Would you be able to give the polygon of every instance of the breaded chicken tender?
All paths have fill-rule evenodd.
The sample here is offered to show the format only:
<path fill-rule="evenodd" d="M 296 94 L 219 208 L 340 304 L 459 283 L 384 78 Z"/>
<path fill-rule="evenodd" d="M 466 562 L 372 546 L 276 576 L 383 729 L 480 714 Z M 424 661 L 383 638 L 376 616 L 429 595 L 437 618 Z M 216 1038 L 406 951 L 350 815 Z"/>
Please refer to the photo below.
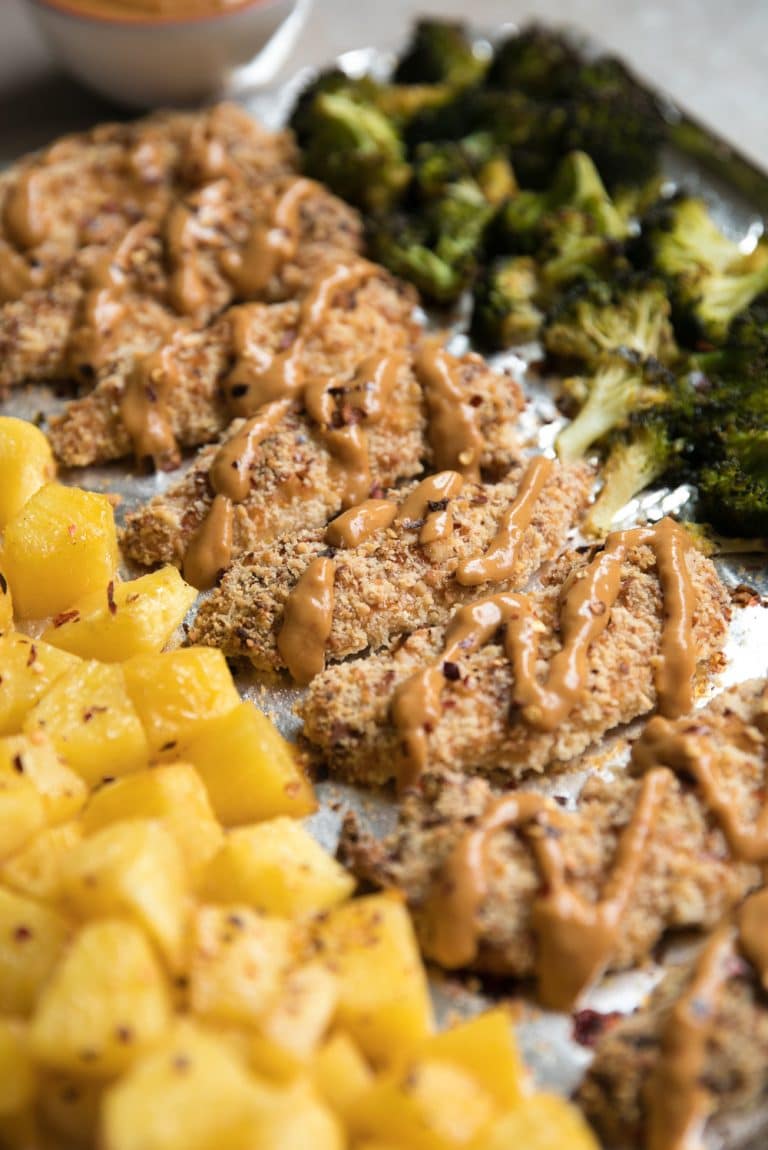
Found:
<path fill-rule="evenodd" d="M 455 606 L 478 596 L 477 584 L 466 578 L 462 562 L 483 554 L 496 537 L 504 517 L 519 496 L 526 469 L 522 466 L 497 485 L 467 483 L 434 514 L 450 514 L 450 528 L 445 536 L 424 543 L 421 538 L 429 509 L 421 519 L 403 519 L 402 510 L 410 496 L 425 486 L 413 483 L 384 494 L 398 518 L 355 545 L 335 551 L 333 623 L 326 645 L 326 659 L 333 662 L 355 654 L 390 647 L 397 638 L 413 629 L 445 623 Z M 228 571 L 218 589 L 201 605 L 189 640 L 221 648 L 228 657 L 243 657 L 262 670 L 280 670 L 286 665 L 276 642 L 285 616 L 285 603 L 314 558 L 327 554 L 335 538 L 332 525 L 327 535 L 322 527 L 281 536 L 243 556 Z M 513 558 L 499 587 L 520 588 L 545 561 L 555 558 L 589 498 L 592 476 L 587 466 L 562 467 L 553 462 L 531 508 L 529 521 L 517 537 Z M 440 495 L 441 483 L 426 493 Z M 369 510 L 375 515 L 380 505 L 374 503 Z"/>
<path fill-rule="evenodd" d="M 662 655 L 669 605 L 663 593 L 657 557 L 653 547 L 627 532 L 628 544 L 614 560 L 616 600 L 608 607 L 599 586 L 602 566 L 611 559 L 610 549 L 625 537 L 616 532 L 602 553 L 565 555 L 549 572 L 544 588 L 520 602 L 517 621 L 513 613 L 505 629 L 500 616 L 484 645 L 467 644 L 446 662 L 447 628 L 417 629 L 396 651 L 331 667 L 314 680 L 302 708 L 305 735 L 316 758 L 341 777 L 380 785 L 411 771 L 413 755 L 406 752 L 406 732 L 392 718 L 398 692 L 431 668 L 443 668 L 439 694 L 423 732 L 410 732 L 421 737 L 424 758 L 421 769 L 455 769 L 514 779 L 574 759 L 609 731 L 653 710 L 659 702 L 659 673 L 664 674 Z M 680 570 L 687 578 L 690 618 L 685 629 L 691 688 L 716 666 L 727 635 L 728 598 L 711 561 L 688 544 Z M 531 703 L 531 695 L 541 695 L 546 704 L 552 698 L 544 677 L 552 672 L 567 673 L 570 643 L 564 649 L 561 630 L 561 602 L 575 585 L 593 576 L 598 582 L 581 618 L 600 622 L 599 635 L 581 648 L 579 683 L 569 699 L 560 692 L 551 702 L 561 710 L 552 724 L 536 720 L 542 705 Z M 522 690 L 504 644 L 510 637 L 522 643 L 521 660 L 538 637 L 538 645 L 527 664 L 526 691 Z M 689 537 L 671 524 L 680 544 Z M 685 670 L 671 678 L 685 680 Z"/>

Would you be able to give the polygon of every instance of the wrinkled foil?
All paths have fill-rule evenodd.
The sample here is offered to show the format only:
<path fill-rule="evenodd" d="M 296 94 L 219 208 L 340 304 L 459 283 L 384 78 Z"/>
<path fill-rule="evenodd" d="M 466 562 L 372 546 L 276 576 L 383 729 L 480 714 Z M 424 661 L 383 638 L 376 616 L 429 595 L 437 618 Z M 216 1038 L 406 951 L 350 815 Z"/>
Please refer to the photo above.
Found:
<path fill-rule="evenodd" d="M 750 553 L 719 554 L 714 561 L 726 586 L 753 588 L 756 600 L 749 606 L 735 607 L 726 651 L 727 665 L 700 705 L 722 688 L 768 673 L 768 565 L 764 548 Z M 591 1060 L 591 1050 L 575 1041 L 572 1017 L 536 1007 L 525 986 L 510 985 L 503 997 L 515 1004 L 518 1040 L 538 1085 L 568 1095 L 575 1089 Z M 745 165 L 719 141 L 711 140 L 721 159 L 717 176 L 692 157 L 671 152 L 663 160 L 668 179 L 706 198 L 719 225 L 748 250 L 764 227 L 755 204 L 768 198 L 768 177 L 750 168 L 751 187 L 760 189 L 760 197 L 744 198 L 736 165 Z M 330 781 L 318 783 L 319 810 L 307 822 L 312 832 L 329 851 L 335 851 L 344 812 L 351 810 L 378 836 L 395 827 L 396 811 L 392 797 Z M 563 421 L 555 405 L 555 387 L 534 372 L 539 350 L 534 345 L 492 357 L 494 366 L 511 369 L 523 383 L 530 402 L 523 419 L 523 435 L 530 448 L 550 452 Z M 637 1008 L 663 976 L 666 967 L 688 957 L 698 940 L 676 939 L 643 968 L 607 977 L 589 993 L 581 1006 L 602 1013 L 629 1012 Z M 137 476 L 122 464 L 63 472 L 62 481 L 120 496 L 117 521 L 176 481 L 182 472 Z M 294 711 L 303 691 L 261 680 L 255 672 L 236 672 L 240 693 L 268 713 L 289 740 L 299 737 L 301 723 Z M 431 983 L 437 1016 L 442 1021 L 471 1016 L 499 999 L 498 987 L 488 994 L 477 979 L 461 979 L 432 971 Z M 278 88 L 237 91 L 230 94 L 270 128 L 284 125 L 296 96 L 312 73 L 306 69 Z M 619 527 L 672 514 L 684 516 L 691 492 L 683 487 L 653 489 L 630 503 L 615 524 Z M 764 1150 L 768 1113 L 758 1113 L 710 1129 L 706 1144 L 712 1150 Z M 2 413 L 35 420 L 45 428 L 47 419 L 62 410 L 70 398 L 42 385 L 15 389 L 1 407 Z M 377 49 L 367 48 L 346 53 L 338 63 L 351 74 L 387 74 L 393 57 Z M 640 721 L 607 740 L 597 751 L 600 770 L 620 769 L 627 757 L 627 739 L 641 727 Z M 574 769 L 528 785 L 575 802 L 587 771 Z M 453 351 L 462 352 L 469 344 L 460 318 L 456 321 Z M 680 115 L 670 106 L 670 117 Z"/>

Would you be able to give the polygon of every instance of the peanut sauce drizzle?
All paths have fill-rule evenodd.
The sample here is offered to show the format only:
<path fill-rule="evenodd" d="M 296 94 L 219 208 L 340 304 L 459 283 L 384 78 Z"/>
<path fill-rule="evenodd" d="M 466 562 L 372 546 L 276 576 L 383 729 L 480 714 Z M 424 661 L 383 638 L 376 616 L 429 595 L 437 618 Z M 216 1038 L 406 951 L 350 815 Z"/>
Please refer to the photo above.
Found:
<path fill-rule="evenodd" d="M 340 385 L 334 381 L 320 380 L 311 383 L 305 388 L 304 401 L 307 413 L 318 426 L 320 433 L 340 472 L 341 497 L 343 507 L 353 506 L 366 498 L 373 485 L 366 428 L 377 422 L 383 414 L 396 383 L 402 363 L 401 354 L 370 355 L 359 365 L 350 384 Z"/>
<path fill-rule="evenodd" d="M 505 651 L 513 667 L 516 699 L 521 705 L 523 719 L 540 730 L 553 731 L 566 718 L 587 689 L 589 648 L 606 628 L 621 587 L 622 565 L 629 549 L 644 544 L 654 549 L 665 609 L 656 682 L 659 712 L 674 718 L 691 708 L 696 656 L 690 628 L 696 601 L 684 554 L 692 546 L 686 534 L 669 518 L 650 528 L 637 528 L 609 535 L 603 551 L 562 588 L 559 606 L 561 648 L 551 659 L 545 683 L 539 683 L 536 670 L 542 626 L 534 612 L 535 601 L 530 595 L 505 593 L 485 598 L 457 609 L 447 629 L 445 649 L 434 664 L 416 672 L 396 688 L 391 707 L 391 718 L 401 734 L 403 753 L 399 782 L 400 789 L 415 785 L 428 760 L 428 734 L 441 720 L 441 693 L 446 682 L 442 667 L 480 650 L 505 623 Z"/>
<path fill-rule="evenodd" d="M 162 460 L 175 461 L 178 455 L 169 400 L 174 390 L 179 385 L 178 372 L 171 344 L 166 344 L 156 352 L 135 364 L 128 375 L 120 403 L 120 412 L 123 422 L 132 441 L 137 460 Z"/>
<path fill-rule="evenodd" d="M 537 502 L 554 469 L 554 461 L 540 455 L 532 460 L 522 477 L 514 500 L 502 520 L 496 535 L 483 555 L 462 560 L 457 569 L 456 580 L 464 586 L 475 586 L 488 581 L 499 581 L 512 577 L 523 535 L 530 525 Z"/>
<path fill-rule="evenodd" d="M 363 502 L 337 516 L 326 528 L 325 541 L 334 548 L 345 549 L 353 548 L 364 542 L 379 530 L 388 528 L 393 522 L 398 511 L 397 503 L 387 500 L 371 499 Z"/>
<path fill-rule="evenodd" d="M 198 224 L 194 213 L 184 202 L 177 202 L 169 211 L 165 225 L 165 235 L 171 269 L 169 280 L 169 298 L 175 310 L 184 315 L 193 315 L 203 307 L 208 299 L 209 289 L 196 259 L 189 257 L 195 252 Z"/>
<path fill-rule="evenodd" d="M 290 400 L 280 400 L 265 406 L 222 445 L 214 457 L 208 476 L 209 482 L 215 494 L 211 507 L 188 545 L 184 560 L 184 575 L 188 582 L 200 590 L 206 590 L 213 586 L 221 572 L 227 568 L 231 560 L 233 536 L 234 504 L 244 501 L 250 490 L 250 471 L 257 449 L 262 442 L 273 434 L 290 406 Z"/>
<path fill-rule="evenodd" d="M 317 557 L 311 562 L 290 594 L 285 604 L 283 623 L 277 638 L 278 650 L 294 680 L 304 686 L 324 669 L 326 644 L 331 632 L 334 602 L 335 561 L 326 557 Z"/>
<path fill-rule="evenodd" d="M 302 203 L 317 190 L 317 184 L 304 178 L 294 181 L 278 200 L 273 212 L 271 224 L 261 222 L 254 224 L 240 252 L 226 252 L 221 261 L 224 270 L 241 297 L 253 297 L 264 291 L 281 267 L 295 257 L 300 237 L 301 211 Z"/>
<path fill-rule="evenodd" d="M 662 764 L 674 771 L 691 776 L 698 784 L 708 808 L 715 817 L 733 854 L 742 861 L 755 864 L 768 862 L 768 807 L 764 808 L 754 822 L 747 822 L 739 817 L 727 795 L 719 791 L 717 773 L 712 755 L 700 744 L 696 745 L 693 736 L 701 731 L 694 718 L 687 728 L 679 729 L 662 716 L 655 716 L 647 724 L 641 736 L 634 745 L 632 757 L 634 764 L 644 771 L 654 764 Z"/>
<path fill-rule="evenodd" d="M 569 885 L 559 832 L 570 816 L 559 810 L 550 798 L 534 793 L 509 794 L 495 801 L 476 826 L 466 831 L 444 863 L 439 883 L 425 908 L 431 955 L 447 968 L 459 968 L 474 961 L 478 948 L 478 913 L 488 891 L 488 846 L 493 833 L 503 829 L 519 829 L 526 835 L 542 878 L 542 891 L 533 903 L 532 924 L 537 944 L 536 966 L 541 1001 L 554 1009 L 567 1010 L 602 975 L 615 950 L 622 919 L 641 872 L 653 826 L 672 775 L 663 769 L 651 771 L 645 776 L 633 814 L 619 836 L 614 861 L 598 901 L 590 902 Z"/>
<path fill-rule="evenodd" d="M 49 215 L 46 211 L 45 197 L 40 188 L 40 172 L 33 167 L 19 175 L 16 185 L 10 190 L 4 208 L 4 221 L 12 238 L 21 249 L 33 248 L 44 242 L 47 237 L 50 224 Z"/>
<path fill-rule="evenodd" d="M 429 438 L 433 450 L 435 467 L 441 470 L 448 469 L 460 471 L 467 479 L 480 481 L 480 462 L 483 451 L 483 437 L 478 424 L 477 411 L 467 399 L 458 377 L 462 369 L 461 361 L 450 355 L 437 337 L 423 340 L 417 352 L 415 366 L 417 376 L 423 387 L 429 415 Z"/>
<path fill-rule="evenodd" d="M 460 494 L 464 486 L 464 477 L 456 471 L 446 470 L 425 479 L 403 500 L 394 522 L 407 527 L 421 524 L 418 537 L 421 544 L 428 544 L 450 538 L 453 530 L 453 519 L 449 502 Z"/>
<path fill-rule="evenodd" d="M 717 1026 L 717 1009 L 729 976 L 729 971 L 735 952 L 735 932 L 732 926 L 724 925 L 713 933 L 698 960 L 693 979 L 683 994 L 671 1008 L 662 1033 L 659 1057 L 647 1083 L 647 1150 L 699 1150 L 702 1127 L 714 1109 L 713 1097 L 702 1083 L 708 1046 Z"/>
<path fill-rule="evenodd" d="M 250 472 L 256 448 L 275 431 L 301 389 L 302 378 L 299 370 L 295 376 L 288 368 L 295 355 L 298 338 L 275 376 L 262 372 L 255 383 L 267 383 L 254 403 L 254 394 L 249 395 L 243 412 L 251 417 L 244 427 L 220 448 L 209 471 L 209 482 L 215 497 L 209 512 L 188 545 L 183 566 L 185 576 L 191 584 L 201 590 L 211 587 L 232 559 L 234 502 L 244 502 L 250 490 Z M 343 288 L 349 289 L 380 271 L 374 265 L 364 262 L 361 266 L 337 268 L 315 286 L 302 303 L 302 313 L 311 331 L 319 326 L 334 294 Z M 383 410 L 401 362 L 397 355 L 375 361 L 367 360 L 363 379 L 358 373 L 350 391 L 364 404 L 363 416 L 377 418 Z M 347 489 L 344 496 L 350 497 L 357 491 L 367 460 L 367 447 L 359 438 L 343 443 L 333 441 L 343 467 L 348 466 L 350 474 L 344 473 Z M 236 308 L 235 337 L 242 353 L 247 343 L 247 319 Z"/>

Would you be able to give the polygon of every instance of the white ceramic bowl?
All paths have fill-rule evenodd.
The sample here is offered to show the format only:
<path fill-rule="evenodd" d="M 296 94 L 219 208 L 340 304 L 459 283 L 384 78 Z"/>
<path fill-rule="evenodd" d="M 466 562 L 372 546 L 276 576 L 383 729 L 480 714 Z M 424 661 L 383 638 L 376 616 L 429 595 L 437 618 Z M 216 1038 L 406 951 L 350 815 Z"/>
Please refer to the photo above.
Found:
<path fill-rule="evenodd" d="M 195 17 L 140 19 L 84 15 L 66 0 L 28 0 L 47 41 L 68 71 L 84 84 L 110 99 L 129 106 L 147 108 L 159 105 L 182 105 L 216 97 L 227 89 L 239 69 L 251 64 L 247 73 L 249 83 L 266 82 L 276 72 L 294 44 L 309 5 L 309 0 L 250 0 L 229 11 Z"/>

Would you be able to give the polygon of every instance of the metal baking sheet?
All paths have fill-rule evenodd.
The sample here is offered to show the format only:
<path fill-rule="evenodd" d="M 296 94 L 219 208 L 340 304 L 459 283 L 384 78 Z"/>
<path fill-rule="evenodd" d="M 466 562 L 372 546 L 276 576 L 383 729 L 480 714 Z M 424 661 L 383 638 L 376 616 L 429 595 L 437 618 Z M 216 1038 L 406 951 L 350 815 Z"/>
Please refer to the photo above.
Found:
<path fill-rule="evenodd" d="M 687 125 L 690 144 L 686 151 L 669 149 L 663 160 L 667 178 L 705 197 L 721 227 L 749 250 L 763 230 L 761 211 L 768 212 L 768 177 L 676 108 L 664 102 L 670 121 Z M 710 692 L 768 673 L 768 571 L 764 549 L 748 554 L 721 554 L 715 561 L 724 582 L 733 589 L 743 584 L 755 590 L 755 602 L 735 609 L 727 650 L 727 666 Z M 503 997 L 513 1000 L 519 1011 L 517 1033 L 527 1062 L 540 1086 L 569 1095 L 576 1086 L 590 1061 L 590 1050 L 574 1041 L 572 1018 L 535 1007 L 524 987 L 512 985 Z M 318 783 L 320 810 L 308 820 L 310 828 L 326 849 L 335 850 L 343 813 L 351 808 L 378 833 L 384 833 L 396 820 L 392 798 L 331 781 Z M 524 418 L 524 432 L 531 447 L 550 452 L 563 421 L 555 407 L 553 386 L 530 370 L 538 349 L 530 346 L 490 358 L 496 366 L 513 367 L 522 380 L 531 404 Z M 677 961 L 689 942 L 676 942 L 644 968 L 606 978 L 589 995 L 583 1005 L 599 1012 L 629 1012 L 637 1007 L 662 976 L 667 963 Z M 63 481 L 120 496 L 117 520 L 177 480 L 179 472 L 137 477 L 121 464 L 62 473 Z M 236 676 L 241 692 L 272 716 L 285 735 L 295 740 L 301 727 L 294 708 L 302 693 L 298 688 L 276 688 L 253 673 L 241 672 Z M 493 1001 L 476 978 L 463 980 L 434 972 L 431 981 L 438 1018 L 469 1017 Z M 277 88 L 233 91 L 229 94 L 269 127 L 277 128 L 284 124 L 295 97 L 312 73 L 305 70 Z M 0 411 L 44 423 L 71 398 L 42 385 L 15 389 Z M 619 526 L 672 513 L 684 515 L 690 492 L 686 487 L 655 489 L 629 504 Z M 708 1148 L 763 1147 L 768 1113 L 710 1130 Z M 362 48 L 340 57 L 338 64 L 353 76 L 369 71 L 386 76 L 394 57 L 377 48 Z M 537 786 L 575 799 L 585 776 L 584 771 L 559 772 Z M 626 731 L 622 731 L 601 749 L 601 770 L 620 769 L 626 759 Z M 459 319 L 454 336 L 457 352 L 468 344 Z"/>

